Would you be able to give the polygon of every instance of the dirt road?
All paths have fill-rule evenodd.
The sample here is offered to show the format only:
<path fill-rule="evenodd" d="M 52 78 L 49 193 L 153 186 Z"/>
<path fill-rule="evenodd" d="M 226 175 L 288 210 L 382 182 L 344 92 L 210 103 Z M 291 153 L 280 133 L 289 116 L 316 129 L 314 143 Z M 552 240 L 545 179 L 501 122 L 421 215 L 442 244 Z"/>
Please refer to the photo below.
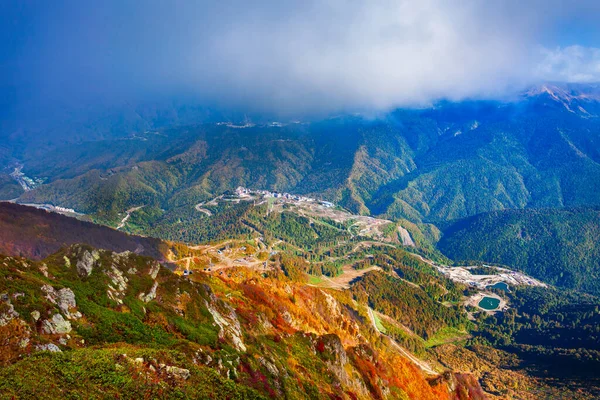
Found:
<path fill-rule="evenodd" d="M 134 207 L 127 210 L 126 215 L 121 221 L 119 225 L 118 225 L 116 229 L 118 230 L 124 227 L 127 221 L 130 217 L 131 213 L 132 213 L 146 206 L 142 205 L 142 206 Z"/>

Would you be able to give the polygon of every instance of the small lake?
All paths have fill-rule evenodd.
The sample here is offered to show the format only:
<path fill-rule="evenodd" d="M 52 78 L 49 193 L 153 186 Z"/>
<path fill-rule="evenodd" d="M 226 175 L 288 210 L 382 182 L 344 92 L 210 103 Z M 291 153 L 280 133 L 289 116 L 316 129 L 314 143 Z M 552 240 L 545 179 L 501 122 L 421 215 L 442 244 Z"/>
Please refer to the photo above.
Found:
<path fill-rule="evenodd" d="M 500 304 L 500 300 L 496 298 L 490 297 L 484 297 L 478 304 L 478 306 L 486 310 L 491 310 L 489 311 L 496 310 Z"/>
<path fill-rule="evenodd" d="M 509 290 L 509 286 L 504 282 L 498 282 L 493 285 L 487 286 L 487 288 L 489 288 L 500 289 L 508 292 Z"/>

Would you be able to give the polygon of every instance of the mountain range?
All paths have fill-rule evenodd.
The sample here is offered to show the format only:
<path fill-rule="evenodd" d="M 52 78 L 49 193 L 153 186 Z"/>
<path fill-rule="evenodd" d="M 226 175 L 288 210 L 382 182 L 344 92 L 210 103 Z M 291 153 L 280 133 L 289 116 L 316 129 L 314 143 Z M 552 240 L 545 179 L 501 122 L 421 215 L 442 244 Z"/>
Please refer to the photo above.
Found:
<path fill-rule="evenodd" d="M 20 196 L 20 201 L 58 204 L 111 220 L 119 212 L 141 204 L 151 204 L 167 209 L 204 200 L 240 186 L 323 196 L 355 212 L 436 223 L 506 208 L 568 207 L 598 204 L 600 152 L 598 148 L 598 104 L 593 92 L 569 92 L 563 88 L 545 86 L 515 102 L 505 103 L 481 101 L 440 104 L 426 110 L 398 110 L 381 118 L 341 117 L 315 122 L 256 124 L 212 123 L 125 134 L 114 139 L 81 142 L 58 147 L 40 155 L 38 150 L 24 153 L 20 160 L 26 175 L 44 180 L 45 184 Z M 15 196 L 8 180 L 2 188 L 7 197 Z"/>
<path fill-rule="evenodd" d="M 74 113 L 45 124 L 50 115 L 36 115 L 24 126 L 3 125 L 0 159 L 0 342 L 8 349 L 0 354 L 1 397 L 75 397 L 87 391 L 101 398 L 341 398 L 480 399 L 594 398 L 600 395 L 597 371 L 600 364 L 600 290 L 596 278 L 600 276 L 600 85 L 548 83 L 504 100 L 442 101 L 423 109 L 398 109 L 381 115 L 343 115 L 313 120 L 281 121 L 178 104 L 108 106 L 87 115 Z"/>

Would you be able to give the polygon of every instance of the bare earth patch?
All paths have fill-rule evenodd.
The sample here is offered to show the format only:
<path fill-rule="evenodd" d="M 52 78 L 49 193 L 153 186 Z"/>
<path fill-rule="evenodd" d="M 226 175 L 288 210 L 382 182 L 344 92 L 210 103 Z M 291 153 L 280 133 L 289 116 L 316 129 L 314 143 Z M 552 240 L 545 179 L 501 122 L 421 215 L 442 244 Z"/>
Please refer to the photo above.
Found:
<path fill-rule="evenodd" d="M 373 271 L 377 270 L 381 270 L 381 268 L 377 266 L 372 266 L 368 268 L 357 270 L 349 266 L 345 266 L 343 269 L 343 273 L 335 277 L 331 277 L 321 276 L 322 281 L 318 284 L 314 285 L 322 288 L 329 288 L 341 290 L 350 288 L 350 283 L 354 280 L 361 277 L 367 273 Z"/>

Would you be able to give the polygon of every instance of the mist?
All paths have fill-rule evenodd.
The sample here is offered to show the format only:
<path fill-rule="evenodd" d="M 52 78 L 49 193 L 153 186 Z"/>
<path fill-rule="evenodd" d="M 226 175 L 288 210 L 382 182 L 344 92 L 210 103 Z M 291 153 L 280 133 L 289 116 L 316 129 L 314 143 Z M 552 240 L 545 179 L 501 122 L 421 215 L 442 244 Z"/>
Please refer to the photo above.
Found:
<path fill-rule="evenodd" d="M 160 101 L 174 97 L 217 108 L 287 116 L 391 109 L 395 107 L 422 107 L 441 99 L 502 99 L 528 86 L 547 80 L 579 82 L 600 81 L 600 54 L 596 22 L 600 16 L 599 7 L 590 1 L 509 1 L 503 2 L 426 0 L 421 2 L 340 0 L 284 2 L 278 1 L 116 1 L 107 0 L 100 2 L 68 1 L 44 2 L 9 2 L 2 4 L 2 91 L 4 112 L 33 108 L 40 112 L 58 104 L 84 108 L 128 102 Z M 574 25 L 581 34 L 573 36 Z"/>

